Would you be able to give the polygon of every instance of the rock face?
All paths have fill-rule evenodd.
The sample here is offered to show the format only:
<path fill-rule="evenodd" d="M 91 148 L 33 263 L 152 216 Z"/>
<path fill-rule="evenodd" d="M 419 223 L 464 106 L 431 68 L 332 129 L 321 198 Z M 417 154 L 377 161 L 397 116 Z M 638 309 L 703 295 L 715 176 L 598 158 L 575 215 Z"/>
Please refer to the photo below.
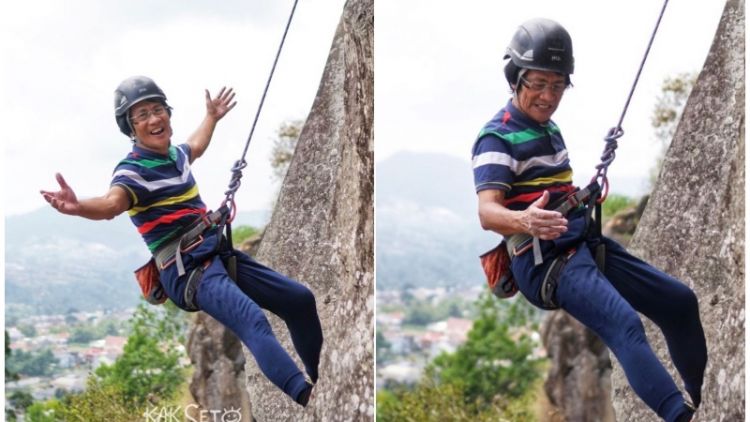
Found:
<path fill-rule="evenodd" d="M 233 333 L 207 314 L 198 311 L 189 333 L 187 349 L 194 368 L 194 373 L 189 387 L 195 401 L 203 409 L 207 411 L 229 409 L 240 409 L 242 415 L 250 415 L 250 409 L 249 401 L 244 389 L 244 370 L 245 358 L 240 340 Z M 193 417 L 199 420 L 199 414 Z"/>
<path fill-rule="evenodd" d="M 664 163 L 658 182 L 630 246 L 634 253 L 688 284 L 698 295 L 701 317 L 707 339 L 709 359 L 703 389 L 703 400 L 698 419 L 709 421 L 745 421 L 744 402 L 744 310 L 745 294 L 744 277 L 745 259 L 744 255 L 745 99 L 745 35 L 744 0 L 728 0 L 712 46 L 703 69 L 691 94 Z M 620 367 L 616 364 L 613 376 L 613 400 L 618 421 L 655 421 L 659 419 L 632 392 Z M 663 362 L 669 362 L 664 339 L 652 323 L 645 321 L 650 342 Z M 681 381 L 670 363 L 667 367 L 681 386 Z"/>
<path fill-rule="evenodd" d="M 374 362 L 373 325 L 374 307 L 373 118 L 373 37 L 374 21 L 372 0 L 351 0 L 346 3 L 329 55 L 317 96 L 302 131 L 270 223 L 267 227 L 256 258 L 261 262 L 304 283 L 314 292 L 323 329 L 324 341 L 319 372 L 320 376 L 308 408 L 300 407 L 271 384 L 260 372 L 252 356 L 246 351 L 247 388 L 252 406 L 253 417 L 260 421 L 371 421 L 374 413 Z M 284 346 L 296 357 L 284 323 L 272 314 L 268 314 L 275 333 Z"/>
<path fill-rule="evenodd" d="M 550 360 L 550 367 L 544 387 L 549 402 L 552 407 L 548 412 L 548 421 L 607 422 L 615 421 L 610 397 L 611 391 L 610 377 L 612 368 L 608 350 L 599 337 L 564 311 L 554 311 L 547 317 L 543 326 L 542 339 Z"/>

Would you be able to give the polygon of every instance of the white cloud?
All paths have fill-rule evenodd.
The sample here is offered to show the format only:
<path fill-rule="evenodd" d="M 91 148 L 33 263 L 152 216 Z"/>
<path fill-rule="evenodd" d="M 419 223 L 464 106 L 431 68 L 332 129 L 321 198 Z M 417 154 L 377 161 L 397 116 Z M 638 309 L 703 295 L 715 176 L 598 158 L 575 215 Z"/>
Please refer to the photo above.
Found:
<path fill-rule="evenodd" d="M 57 188 L 53 174 L 60 170 L 80 197 L 92 197 L 106 192 L 113 167 L 130 149 L 128 140 L 117 129 L 112 112 L 113 92 L 120 80 L 137 73 L 152 77 L 165 91 L 174 110 L 174 143 L 182 142 L 198 125 L 204 114 L 203 88 L 215 92 L 224 84 L 236 88 L 238 105 L 218 126 L 208 153 L 194 165 L 203 197 L 209 207 L 217 207 L 229 180 L 231 164 L 240 157 L 292 3 L 231 1 L 215 5 L 203 2 L 133 2 L 105 3 L 88 0 L 69 2 L 34 0 L 5 7 L 0 22 L 0 52 L 3 58 L 0 70 L 0 121 L 3 131 L 5 185 L 3 201 L 6 214 L 22 213 L 45 205 L 37 190 Z M 268 155 L 276 127 L 286 119 L 307 117 L 345 1 L 308 0 L 299 4 L 247 158 L 249 163 L 238 198 L 239 210 L 268 208 L 273 191 Z"/>

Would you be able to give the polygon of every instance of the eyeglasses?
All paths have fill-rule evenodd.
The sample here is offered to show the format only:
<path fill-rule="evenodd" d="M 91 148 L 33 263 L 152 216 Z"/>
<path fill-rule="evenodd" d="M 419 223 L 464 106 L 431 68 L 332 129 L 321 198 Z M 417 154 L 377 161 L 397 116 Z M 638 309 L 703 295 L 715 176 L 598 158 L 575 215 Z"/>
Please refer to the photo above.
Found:
<path fill-rule="evenodd" d="M 158 117 L 162 116 L 167 110 L 164 106 L 159 105 L 154 107 L 150 111 L 144 109 L 136 115 L 135 115 L 130 118 L 131 122 L 136 123 L 141 123 L 147 121 L 152 115 Z"/>
<path fill-rule="evenodd" d="M 568 84 L 564 82 L 559 82 L 551 84 L 545 82 L 529 81 L 521 77 L 522 84 L 529 89 L 534 92 L 540 93 L 548 89 L 554 94 L 559 94 L 568 88 Z"/>

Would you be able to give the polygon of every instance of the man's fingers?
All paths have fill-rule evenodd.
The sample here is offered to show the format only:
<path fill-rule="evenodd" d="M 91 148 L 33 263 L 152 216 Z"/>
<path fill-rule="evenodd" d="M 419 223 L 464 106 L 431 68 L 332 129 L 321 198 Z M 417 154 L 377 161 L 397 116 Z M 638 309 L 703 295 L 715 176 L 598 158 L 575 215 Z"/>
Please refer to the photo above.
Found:
<path fill-rule="evenodd" d="M 541 223 L 548 226 L 557 224 L 558 225 L 567 225 L 567 221 L 562 215 L 562 214 L 556 211 L 551 211 L 539 209 L 533 211 L 533 216 Z M 550 221 L 554 219 L 556 221 Z"/>
<path fill-rule="evenodd" d="M 56 173 L 56 179 L 58 183 L 62 189 L 69 189 L 69 187 L 62 175 L 61 173 Z"/>
<path fill-rule="evenodd" d="M 51 193 L 47 192 L 41 192 L 41 193 L 43 197 L 47 202 L 51 204 L 52 202 L 53 197 Z"/>
<path fill-rule="evenodd" d="M 542 194 L 542 195 L 531 205 L 539 208 L 544 208 L 548 202 L 549 200 L 549 192 L 545 190 Z"/>
<path fill-rule="evenodd" d="M 219 99 L 221 99 L 225 94 L 226 88 L 224 85 L 219 92 L 216 97 Z M 230 90 L 231 92 L 231 89 Z"/>
<path fill-rule="evenodd" d="M 567 227 L 565 226 L 557 225 L 555 226 L 546 226 L 538 228 L 538 232 L 541 233 L 563 233 L 567 231 Z"/>
<path fill-rule="evenodd" d="M 559 237 L 567 231 L 567 227 L 563 226 L 550 226 L 546 227 L 542 227 L 537 230 L 536 236 L 543 240 L 553 240 Z"/>

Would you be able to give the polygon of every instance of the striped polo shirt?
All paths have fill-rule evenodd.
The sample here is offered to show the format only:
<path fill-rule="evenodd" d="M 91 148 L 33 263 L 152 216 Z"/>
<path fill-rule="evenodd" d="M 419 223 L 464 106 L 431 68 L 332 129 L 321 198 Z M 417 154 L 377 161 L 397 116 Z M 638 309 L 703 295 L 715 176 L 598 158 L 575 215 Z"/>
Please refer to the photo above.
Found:
<path fill-rule="evenodd" d="M 568 157 L 568 153 L 558 127 L 551 121 L 544 125 L 535 122 L 515 107 L 510 99 L 506 106 L 493 117 L 480 132 L 472 148 L 472 161 L 476 193 L 488 189 L 505 190 L 504 206 L 513 210 L 523 210 L 542 195 L 544 189 L 551 193 L 550 203 L 573 189 L 572 172 Z"/>
<path fill-rule="evenodd" d="M 120 186 L 128 192 L 131 201 L 128 214 L 146 243 L 150 251 L 154 252 L 166 239 L 194 220 L 197 216 L 206 212 L 206 207 L 200 197 L 197 185 L 190 170 L 190 148 L 186 143 L 178 146 L 170 146 L 167 156 L 135 146 L 128 156 L 117 165 L 114 171 L 111 186 Z"/>

